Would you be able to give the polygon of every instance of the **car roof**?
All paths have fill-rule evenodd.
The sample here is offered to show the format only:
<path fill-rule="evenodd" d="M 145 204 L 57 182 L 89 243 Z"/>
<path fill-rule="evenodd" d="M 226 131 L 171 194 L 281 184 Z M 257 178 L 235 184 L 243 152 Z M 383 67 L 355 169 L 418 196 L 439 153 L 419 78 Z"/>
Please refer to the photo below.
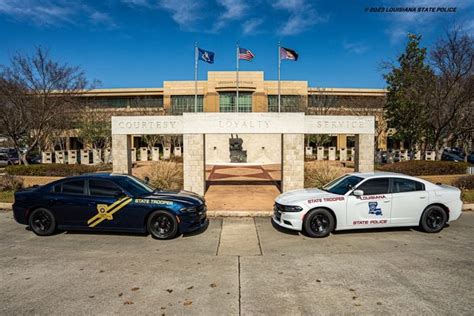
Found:
<path fill-rule="evenodd" d="M 376 172 L 359 172 L 349 173 L 352 175 L 360 177 L 365 179 L 368 178 L 391 177 L 400 177 L 412 179 L 416 179 L 414 177 L 407 175 L 404 174 L 391 172 L 375 171 Z"/>
<path fill-rule="evenodd" d="M 104 178 L 123 177 L 128 177 L 128 175 L 119 173 L 101 172 L 97 173 L 87 173 L 79 175 L 66 177 L 60 180 L 82 179 L 80 178 Z"/>

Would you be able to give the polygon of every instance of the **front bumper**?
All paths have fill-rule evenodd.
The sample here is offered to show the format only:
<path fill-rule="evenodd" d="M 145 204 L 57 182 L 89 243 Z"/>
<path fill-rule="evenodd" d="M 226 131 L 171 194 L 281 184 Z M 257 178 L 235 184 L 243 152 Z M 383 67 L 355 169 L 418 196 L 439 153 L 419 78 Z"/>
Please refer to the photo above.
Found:
<path fill-rule="evenodd" d="M 181 233 L 187 233 L 198 230 L 204 227 L 208 224 L 207 212 L 207 208 L 205 206 L 197 212 L 182 213 L 178 215 L 180 222 L 180 229 Z"/>
<path fill-rule="evenodd" d="M 302 230 L 302 226 L 304 214 L 303 211 L 299 212 L 282 212 L 274 207 L 274 212 L 272 218 L 273 222 L 280 226 L 288 229 L 300 231 Z"/>

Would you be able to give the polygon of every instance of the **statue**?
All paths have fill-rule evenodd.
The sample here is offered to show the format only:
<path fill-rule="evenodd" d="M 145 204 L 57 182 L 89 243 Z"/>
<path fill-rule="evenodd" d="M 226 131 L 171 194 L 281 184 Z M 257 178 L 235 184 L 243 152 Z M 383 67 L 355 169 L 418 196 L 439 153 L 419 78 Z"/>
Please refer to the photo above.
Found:
<path fill-rule="evenodd" d="M 238 137 L 238 134 L 236 134 L 236 138 L 234 138 L 233 134 L 231 134 L 231 138 L 229 139 L 230 159 L 232 163 L 236 162 L 237 163 L 247 162 L 247 151 L 243 149 L 242 145 L 243 141 L 242 139 Z"/>

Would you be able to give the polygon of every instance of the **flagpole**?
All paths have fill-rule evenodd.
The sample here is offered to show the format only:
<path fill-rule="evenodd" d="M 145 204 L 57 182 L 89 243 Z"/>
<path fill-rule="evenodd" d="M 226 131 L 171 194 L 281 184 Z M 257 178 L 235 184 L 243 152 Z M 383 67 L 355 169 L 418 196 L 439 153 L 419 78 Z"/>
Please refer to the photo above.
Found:
<path fill-rule="evenodd" d="M 239 43 L 237 40 L 236 49 L 236 107 L 235 112 L 238 112 L 239 108 Z"/>
<path fill-rule="evenodd" d="M 280 40 L 278 43 L 278 112 L 281 112 L 281 92 L 280 75 L 281 62 L 280 49 Z"/>
<path fill-rule="evenodd" d="M 194 112 L 198 113 L 197 112 L 197 86 L 198 68 L 198 45 L 196 41 L 195 44 L 195 73 L 194 77 L 195 81 L 195 93 L 194 108 Z"/>

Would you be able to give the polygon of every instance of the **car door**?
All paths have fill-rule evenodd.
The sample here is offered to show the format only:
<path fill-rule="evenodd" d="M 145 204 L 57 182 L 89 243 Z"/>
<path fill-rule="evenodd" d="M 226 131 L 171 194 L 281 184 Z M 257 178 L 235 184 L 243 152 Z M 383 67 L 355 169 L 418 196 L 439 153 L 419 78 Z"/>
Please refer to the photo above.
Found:
<path fill-rule="evenodd" d="M 390 224 L 391 212 L 391 194 L 389 194 L 389 178 L 374 178 L 372 179 L 368 179 L 357 186 L 356 190 L 361 190 L 365 193 L 361 196 L 356 196 L 351 193 L 347 199 L 346 216 L 348 226 L 351 226 L 355 228 L 369 228 L 384 227 Z"/>
<path fill-rule="evenodd" d="M 418 225 L 422 213 L 426 207 L 428 202 L 428 194 L 423 183 L 414 180 L 402 178 L 391 178 L 392 208 L 391 222 L 394 224 L 403 225 Z"/>
<path fill-rule="evenodd" d="M 88 184 L 88 190 L 91 201 L 89 205 L 87 216 L 84 219 L 84 223 L 90 228 L 99 228 L 111 230 L 118 230 L 127 227 L 127 209 L 132 199 L 126 195 L 121 187 L 112 181 L 103 179 L 89 179 Z"/>
<path fill-rule="evenodd" d="M 47 199 L 49 206 L 48 206 L 53 212 L 58 220 L 58 224 L 65 226 L 83 226 L 82 219 L 85 213 L 87 212 L 89 204 L 89 198 L 86 194 L 85 179 L 75 179 L 73 180 L 67 180 L 56 185 L 52 188 L 52 192 L 48 194 Z"/>

